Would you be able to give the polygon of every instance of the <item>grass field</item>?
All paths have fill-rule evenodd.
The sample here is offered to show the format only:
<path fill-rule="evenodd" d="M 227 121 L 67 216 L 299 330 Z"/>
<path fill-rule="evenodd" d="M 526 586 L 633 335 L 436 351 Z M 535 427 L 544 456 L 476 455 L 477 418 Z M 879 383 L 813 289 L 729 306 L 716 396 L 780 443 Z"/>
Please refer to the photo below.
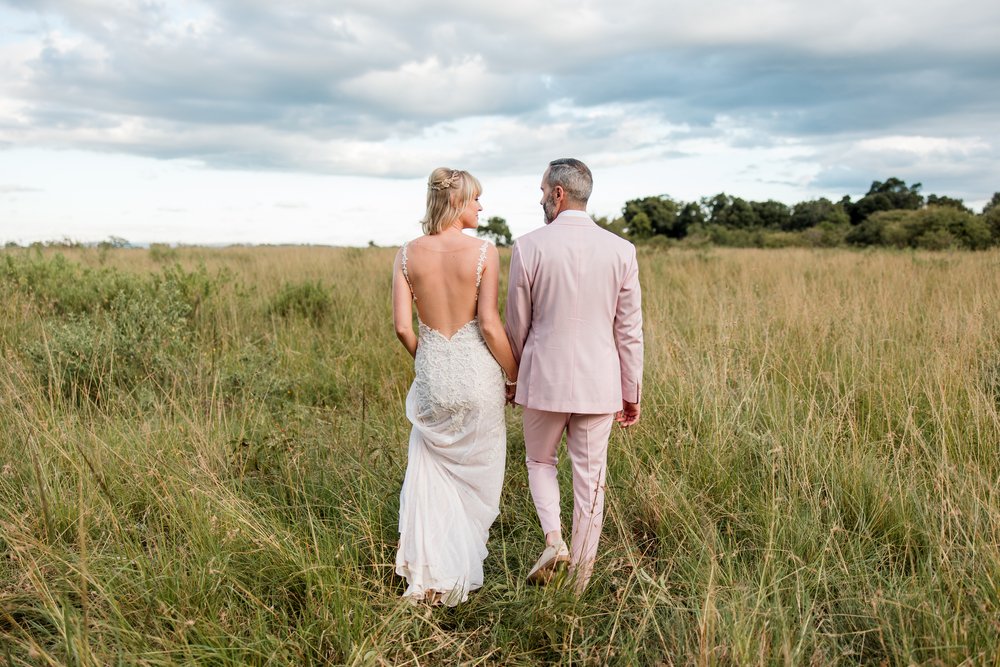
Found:
<path fill-rule="evenodd" d="M 594 581 L 580 600 L 565 591 L 527 588 L 522 580 L 543 543 L 526 485 L 519 412 L 509 412 L 508 466 L 500 517 L 493 528 L 484 589 L 456 609 L 417 608 L 401 602 L 402 583 L 393 573 L 397 507 L 409 430 L 402 409 L 413 366 L 392 332 L 389 292 L 393 248 L 7 249 L 0 261 L 0 665 L 544 664 L 809 665 L 1000 665 L 1000 253 L 912 253 L 788 250 L 640 250 L 647 348 L 642 422 L 611 437 L 608 517 Z"/>

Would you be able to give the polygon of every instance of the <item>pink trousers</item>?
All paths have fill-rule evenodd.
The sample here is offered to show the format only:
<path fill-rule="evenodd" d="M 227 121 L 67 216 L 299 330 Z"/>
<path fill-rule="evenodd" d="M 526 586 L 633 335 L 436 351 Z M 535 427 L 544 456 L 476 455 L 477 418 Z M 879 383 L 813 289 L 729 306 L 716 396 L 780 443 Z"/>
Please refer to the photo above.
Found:
<path fill-rule="evenodd" d="M 543 532 L 561 531 L 560 508 L 560 493 L 557 478 L 557 450 L 564 432 L 572 468 L 574 500 L 571 539 L 571 566 L 575 574 L 577 587 L 582 590 L 591 577 L 603 523 L 607 451 L 614 414 L 579 414 L 550 412 L 525 408 L 523 412 L 524 437 L 526 448 L 529 486 Z"/>

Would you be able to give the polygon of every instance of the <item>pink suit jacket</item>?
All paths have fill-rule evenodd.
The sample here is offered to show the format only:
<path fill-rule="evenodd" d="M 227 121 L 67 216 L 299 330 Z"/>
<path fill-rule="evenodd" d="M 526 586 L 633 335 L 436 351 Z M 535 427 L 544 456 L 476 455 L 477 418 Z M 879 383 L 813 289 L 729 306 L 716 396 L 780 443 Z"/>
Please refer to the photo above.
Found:
<path fill-rule="evenodd" d="M 627 241 L 597 226 L 584 211 L 565 211 L 546 226 L 520 237 L 514 244 L 510 267 L 505 329 L 520 367 L 515 402 L 528 408 L 554 412 L 586 414 L 609 414 L 622 410 L 622 400 L 640 402 L 643 359 L 641 296 L 635 247 Z"/>

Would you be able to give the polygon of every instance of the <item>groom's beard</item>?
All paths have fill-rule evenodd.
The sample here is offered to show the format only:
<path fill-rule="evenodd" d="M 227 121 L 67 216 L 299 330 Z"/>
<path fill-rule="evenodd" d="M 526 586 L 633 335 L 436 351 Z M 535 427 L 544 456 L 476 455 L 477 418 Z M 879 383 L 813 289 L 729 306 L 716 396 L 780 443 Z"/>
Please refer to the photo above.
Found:
<path fill-rule="evenodd" d="M 542 205 L 545 222 L 547 224 L 551 223 L 557 216 L 557 205 L 551 193 Z"/>

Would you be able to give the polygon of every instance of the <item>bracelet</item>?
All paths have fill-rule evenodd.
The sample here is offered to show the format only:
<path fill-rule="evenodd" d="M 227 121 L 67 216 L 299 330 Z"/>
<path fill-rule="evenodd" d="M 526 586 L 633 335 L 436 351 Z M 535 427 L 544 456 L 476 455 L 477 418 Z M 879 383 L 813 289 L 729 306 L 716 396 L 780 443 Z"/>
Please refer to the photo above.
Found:
<path fill-rule="evenodd" d="M 516 386 L 517 382 L 517 380 L 511 381 L 506 374 L 507 373 L 503 373 L 503 376 L 505 384 L 507 387 Z"/>

